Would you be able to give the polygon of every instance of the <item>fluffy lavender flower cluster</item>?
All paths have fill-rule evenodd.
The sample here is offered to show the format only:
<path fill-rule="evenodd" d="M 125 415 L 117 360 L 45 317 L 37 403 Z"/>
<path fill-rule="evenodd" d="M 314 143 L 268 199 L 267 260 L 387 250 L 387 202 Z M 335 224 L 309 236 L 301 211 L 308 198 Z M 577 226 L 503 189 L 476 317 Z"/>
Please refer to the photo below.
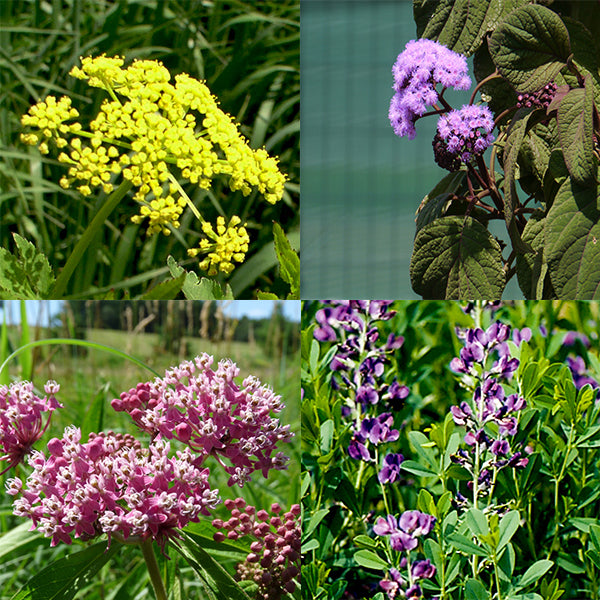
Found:
<path fill-rule="evenodd" d="M 394 379 L 390 384 L 383 382 L 387 356 L 403 345 L 403 337 L 390 334 L 382 345 L 379 341 L 379 332 L 375 322 L 389 320 L 395 315 L 395 311 L 388 309 L 392 301 L 334 301 L 316 312 L 318 326 L 314 333 L 316 340 L 338 342 L 337 348 L 329 366 L 335 374 L 331 381 L 336 389 L 345 388 L 346 404 L 343 409 L 343 415 L 353 419 L 354 435 L 348 449 L 349 455 L 354 459 L 368 461 L 373 460 L 366 443 L 376 445 L 397 440 L 400 433 L 393 428 L 393 415 L 388 412 L 372 417 L 367 414 L 373 406 L 386 402 L 392 409 L 409 395 L 409 389 Z M 399 475 L 399 454 L 384 458 L 384 466 L 380 474 L 382 482 L 395 481 Z"/>
<path fill-rule="evenodd" d="M 226 539 L 237 539 L 244 536 L 251 536 L 255 538 L 250 547 L 252 552 L 236 567 L 239 580 L 252 580 L 259 585 L 258 597 L 264 600 L 279 600 L 284 593 L 293 593 L 297 586 L 295 579 L 300 573 L 301 546 L 300 505 L 293 505 L 289 511 L 280 516 L 282 510 L 280 504 L 271 504 L 270 513 L 265 510 L 256 510 L 255 506 L 248 505 L 244 499 L 238 498 L 234 500 L 225 500 L 225 506 L 231 513 L 231 518 L 226 521 L 219 519 L 213 520 L 213 526 L 220 530 L 214 534 L 215 541 L 220 542 Z"/>
<path fill-rule="evenodd" d="M 485 331 L 480 328 L 468 329 L 458 334 L 463 337 L 464 346 L 460 352 L 460 357 L 452 359 L 450 367 L 453 371 L 470 376 L 476 383 L 471 404 L 463 400 L 459 406 L 451 406 L 451 412 L 455 423 L 466 428 L 465 442 L 471 449 L 471 453 L 461 449 L 452 459 L 466 468 L 477 481 L 476 493 L 487 493 L 491 490 L 493 471 L 506 467 L 525 467 L 528 461 L 521 451 L 513 452 L 508 438 L 514 436 L 518 429 L 518 414 L 526 405 L 525 400 L 517 393 L 506 396 L 502 381 L 511 379 L 519 364 L 518 359 L 511 357 L 507 342 L 511 332 L 509 326 L 496 322 L 489 326 Z M 514 331 L 513 340 L 518 344 L 531 338 L 531 331 L 527 328 Z M 486 451 L 490 451 L 487 459 L 481 461 Z M 469 482 L 469 488 L 475 488 L 474 482 Z M 494 425 L 493 431 L 488 425 Z"/>
<path fill-rule="evenodd" d="M 33 445 L 45 432 L 50 422 L 52 412 L 62 406 L 55 398 L 60 386 L 55 381 L 48 381 L 43 388 L 47 396 L 42 399 L 35 395 L 33 383 L 25 381 L 12 384 L 8 386 L 4 385 L 0 386 L 0 448 L 3 452 L 0 459 L 8 461 L 8 467 L 2 471 L 0 475 L 4 473 L 21 462 L 30 451 Z M 49 413 L 45 424 L 43 424 L 43 413 Z"/>
<path fill-rule="evenodd" d="M 439 97 L 435 86 L 440 83 L 444 89 L 450 87 L 459 90 L 467 90 L 471 85 L 466 59 L 437 42 L 425 39 L 408 41 L 404 50 L 398 57 L 392 69 L 395 93 L 390 103 L 389 118 L 396 135 L 412 139 L 416 136 L 415 121 L 426 112 L 428 106 L 435 106 Z"/>
<path fill-rule="evenodd" d="M 418 547 L 420 537 L 424 537 L 432 531 L 436 521 L 435 517 L 416 510 L 403 512 L 399 517 L 389 515 L 385 518 L 379 516 L 373 528 L 374 533 L 379 536 L 389 536 L 390 545 L 393 550 L 408 553 L 401 560 L 399 566 L 407 571 L 404 576 L 398 568 L 392 568 L 386 578 L 380 581 L 380 586 L 387 594 L 390 600 L 398 597 L 410 600 L 422 600 L 423 592 L 419 581 L 432 578 L 436 574 L 436 569 L 429 559 L 416 560 L 409 563 L 410 552 Z"/>
<path fill-rule="evenodd" d="M 289 426 L 283 426 L 270 413 L 278 413 L 284 408 L 280 397 L 252 375 L 243 380 L 241 388 L 234 380 L 239 374 L 239 368 L 230 360 L 220 361 L 216 370 L 212 370 L 213 356 L 204 354 L 193 361 L 187 361 L 167 371 L 164 378 L 156 378 L 153 382 L 141 383 L 111 402 L 115 411 L 127 411 L 139 428 L 155 436 L 178 440 L 190 446 L 198 455 L 195 464 L 200 465 L 209 454 L 216 457 L 230 475 L 229 485 L 237 484 L 241 486 L 248 481 L 252 472 L 260 469 L 265 477 L 270 469 L 286 469 L 288 459 L 281 451 L 273 455 L 279 442 L 289 442 L 293 436 Z"/>
<path fill-rule="evenodd" d="M 491 133 L 494 127 L 494 121 L 492 113 L 487 106 L 471 105 L 465 105 L 459 110 L 453 110 L 439 118 L 436 135 L 433 142 L 435 160 L 438 165 L 450 171 L 455 171 L 459 169 L 461 163 L 469 163 L 475 156 L 480 155 L 491 145 L 495 138 Z"/>
<path fill-rule="evenodd" d="M 209 469 L 201 469 L 194 465 L 194 457 L 189 449 L 177 453 L 176 457 L 169 457 L 170 447 L 168 441 L 156 440 L 146 449 L 130 437 L 111 433 L 91 434 L 87 443 L 81 443 L 81 429 L 71 426 L 66 429 L 61 439 L 53 438 L 48 444 L 49 457 L 35 450 L 28 462 L 33 469 L 24 486 L 20 479 L 14 478 L 7 482 L 7 493 L 19 497 L 14 500 L 14 515 L 30 518 L 34 527 L 43 532 L 46 537 L 52 537 L 51 546 L 56 545 L 60 540 L 70 545 L 72 536 L 87 539 L 106 532 L 110 541 L 113 535 L 122 539 L 135 538 L 139 540 L 153 538 L 163 550 L 168 538 L 176 536 L 179 528 L 208 514 L 219 502 L 218 491 L 209 489 L 208 479 Z"/>

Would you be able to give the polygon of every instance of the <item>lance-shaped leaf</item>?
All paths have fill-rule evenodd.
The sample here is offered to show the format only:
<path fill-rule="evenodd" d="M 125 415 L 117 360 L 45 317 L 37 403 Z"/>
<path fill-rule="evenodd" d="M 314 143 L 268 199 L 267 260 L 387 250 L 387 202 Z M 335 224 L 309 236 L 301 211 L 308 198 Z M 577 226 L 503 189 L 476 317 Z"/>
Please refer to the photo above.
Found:
<path fill-rule="evenodd" d="M 596 170 L 596 162 L 593 152 L 593 135 L 594 131 L 593 116 L 594 109 L 593 88 L 591 77 L 588 75 L 585 79 L 585 87 L 570 90 L 562 100 L 558 109 L 558 130 L 560 143 L 569 173 L 577 182 L 582 183 L 593 180 Z"/>
<path fill-rule="evenodd" d="M 534 92 L 553 80 L 565 65 L 571 52 L 567 28 L 556 13 L 546 7 L 538 5 L 528 5 L 517 9 L 508 16 L 493 33 L 489 42 L 490 53 L 498 70 L 519 92 Z"/>
<path fill-rule="evenodd" d="M 547 216 L 544 231 L 546 246 L 546 253 L 551 281 L 558 297 L 562 299 L 600 299 L 600 210 L 598 206 L 598 186 L 582 186 L 569 178 L 562 185 Z"/>
<path fill-rule="evenodd" d="M 479 0 L 414 0 L 413 9 L 418 36 L 438 41 L 454 51 L 467 56 L 473 54 L 481 44 L 487 33 L 493 30 L 500 21 L 514 9 L 527 3 L 527 0 L 506 0 L 502 2 L 483 2 Z"/>
<path fill-rule="evenodd" d="M 505 276 L 500 245 L 482 224 L 470 217 L 448 216 L 437 220 L 422 228 L 416 235 L 410 270 L 411 281 L 413 289 L 425 298 L 468 299 L 500 299 L 505 285 Z"/>

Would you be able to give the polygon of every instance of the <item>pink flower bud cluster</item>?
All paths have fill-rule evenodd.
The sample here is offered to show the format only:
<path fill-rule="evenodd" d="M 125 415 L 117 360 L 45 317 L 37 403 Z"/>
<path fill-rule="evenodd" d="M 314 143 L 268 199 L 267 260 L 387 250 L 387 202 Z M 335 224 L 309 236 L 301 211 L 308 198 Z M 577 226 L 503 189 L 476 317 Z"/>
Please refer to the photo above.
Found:
<path fill-rule="evenodd" d="M 256 510 L 255 506 L 247 505 L 244 499 L 238 498 L 234 500 L 225 500 L 225 506 L 231 513 L 231 518 L 226 521 L 219 519 L 213 520 L 213 526 L 220 530 L 214 534 L 215 541 L 220 542 L 226 539 L 236 540 L 241 537 L 249 535 L 255 538 L 250 547 L 251 551 L 244 562 L 237 566 L 237 575 L 240 580 L 252 580 L 259 585 L 258 597 L 264 600 L 278 600 L 285 593 L 293 593 L 297 585 L 295 579 L 300 573 L 301 546 L 300 507 L 297 503 L 281 516 L 282 508 L 276 503 L 271 505 L 270 513 L 265 510 Z"/>
<path fill-rule="evenodd" d="M 288 458 L 281 452 L 274 453 L 278 442 L 289 442 L 293 435 L 287 426 L 283 426 L 270 414 L 280 412 L 283 407 L 280 397 L 253 376 L 246 377 L 240 387 L 234 380 L 239 374 L 239 368 L 230 360 L 219 361 L 216 371 L 212 369 L 213 357 L 204 353 L 193 361 L 187 361 L 167 371 L 164 378 L 156 378 L 153 382 L 141 383 L 111 402 L 116 411 L 126 411 L 140 428 L 154 436 L 176 439 L 189 445 L 198 455 L 196 464 L 200 465 L 208 455 L 216 456 L 230 476 L 229 485 L 236 483 L 241 486 L 248 481 L 252 472 L 260 469 L 265 477 L 270 469 L 286 469 Z"/>
<path fill-rule="evenodd" d="M 201 469 L 194 465 L 194 457 L 189 448 L 169 458 L 170 444 L 161 440 L 154 441 L 149 448 L 144 448 L 130 436 L 110 433 L 91 434 L 87 443 L 81 443 L 81 429 L 71 426 L 66 429 L 63 437 L 50 440 L 48 444 L 49 457 L 35 450 L 29 458 L 29 464 L 33 469 L 24 486 L 20 479 L 10 479 L 7 483 L 7 492 L 17 497 L 12 507 L 15 515 L 30 518 L 36 528 L 52 539 L 52 547 L 60 541 L 71 544 L 71 535 L 86 539 L 105 533 L 120 538 L 155 539 L 162 548 L 169 537 L 177 536 L 177 530 L 190 522 L 199 520 L 199 515 L 208 515 L 219 501 L 218 492 L 210 489 L 208 482 L 209 469 Z"/>
<path fill-rule="evenodd" d="M 0 449 L 3 453 L 0 457 L 0 461 L 5 460 L 10 464 L 1 474 L 20 463 L 31 450 L 32 445 L 42 436 L 49 424 L 51 415 L 54 410 L 62 406 L 56 399 L 55 395 L 59 390 L 59 385 L 52 381 L 48 381 L 43 388 L 47 396 L 42 399 L 35 395 L 33 383 L 29 382 L 14 383 L 9 386 L 4 385 L 0 386 Z M 43 424 L 43 412 L 49 413 L 45 424 Z"/>

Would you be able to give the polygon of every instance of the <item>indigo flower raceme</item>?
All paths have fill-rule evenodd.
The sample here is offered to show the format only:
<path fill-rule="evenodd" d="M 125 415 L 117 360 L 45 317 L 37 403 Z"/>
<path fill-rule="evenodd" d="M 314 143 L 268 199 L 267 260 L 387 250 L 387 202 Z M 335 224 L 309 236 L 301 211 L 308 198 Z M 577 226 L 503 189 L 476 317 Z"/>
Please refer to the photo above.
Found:
<path fill-rule="evenodd" d="M 0 457 L 0 461 L 5 460 L 10 464 L 1 474 L 20 463 L 31 450 L 33 444 L 43 435 L 49 424 L 52 412 L 63 406 L 54 398 L 60 387 L 55 381 L 48 381 L 43 388 L 47 396 L 42 399 L 35 395 L 33 383 L 25 381 L 11 384 L 10 386 L 0 386 L 0 449 L 3 453 Z M 43 425 L 43 413 L 48 413 L 47 422 Z"/>
<path fill-rule="evenodd" d="M 265 600 L 278 600 L 285 593 L 293 593 L 297 586 L 295 579 L 300 573 L 301 546 L 300 505 L 294 505 L 282 515 L 282 507 L 276 503 L 271 505 L 270 513 L 265 510 L 256 510 L 255 506 L 247 505 L 245 499 L 225 500 L 225 506 L 231 513 L 231 518 L 226 521 L 215 519 L 212 525 L 219 530 L 214 535 L 215 541 L 220 542 L 228 539 L 235 540 L 244 536 L 250 536 L 255 538 L 250 547 L 252 551 L 237 568 L 237 575 L 239 580 L 252 580 L 259 585 L 259 597 Z"/>
<path fill-rule="evenodd" d="M 494 126 L 493 115 L 488 107 L 476 105 L 465 105 L 459 110 L 453 110 L 438 119 L 437 133 L 434 139 L 435 159 L 439 165 L 451 171 L 458 170 L 461 162 L 468 163 L 476 156 L 481 154 L 492 144 L 494 137 L 491 133 Z M 458 158 L 448 165 L 449 157 Z"/>
<path fill-rule="evenodd" d="M 402 575 L 398 568 L 392 568 L 384 580 L 380 581 L 380 586 L 387 594 L 388 598 L 393 599 L 397 597 L 418 600 L 423 599 L 423 593 L 419 581 L 432 578 L 436 572 L 435 566 L 427 559 L 411 561 L 411 552 L 419 546 L 419 538 L 426 536 L 432 531 L 436 521 L 435 517 L 416 510 L 403 512 L 399 517 L 389 515 L 385 518 L 379 516 L 373 528 L 374 533 L 379 536 L 389 536 L 390 546 L 393 550 L 400 552 L 406 552 L 406 556 L 402 557 L 399 564 L 401 568 L 406 568 L 406 574 Z"/>
<path fill-rule="evenodd" d="M 425 114 L 428 106 L 435 106 L 439 97 L 435 86 L 440 83 L 443 89 L 450 87 L 460 90 L 467 90 L 471 85 L 466 59 L 437 42 L 425 39 L 408 41 L 404 50 L 398 57 L 392 69 L 395 93 L 390 103 L 389 118 L 396 135 L 413 139 L 416 135 L 414 124 L 417 118 Z"/>
<path fill-rule="evenodd" d="M 29 464 L 33 469 L 24 486 L 20 479 L 13 478 L 7 481 L 7 493 L 19 497 L 14 500 L 13 511 L 15 515 L 30 518 L 34 526 L 47 537 L 52 537 L 51 546 L 56 545 L 60 540 L 70 545 L 72 537 L 88 539 L 106 532 L 110 543 L 111 537 L 144 539 L 153 538 L 162 549 L 169 538 L 176 537 L 179 529 L 189 523 L 199 521 L 200 515 L 207 515 L 219 503 L 218 492 L 210 489 L 208 482 L 209 470 L 195 466 L 195 458 L 189 448 L 170 457 L 170 444 L 162 440 L 154 440 L 148 448 L 144 448 L 129 435 L 117 435 L 111 432 L 90 435 L 89 440 L 82 444 L 80 429 L 73 426 L 66 429 L 62 438 L 53 438 L 48 444 L 49 457 L 35 450 L 29 458 Z"/>
<path fill-rule="evenodd" d="M 505 467 L 525 467 L 529 459 L 523 455 L 523 450 L 513 451 L 510 440 L 517 433 L 519 413 L 526 405 L 525 400 L 517 393 L 507 395 L 501 382 L 511 379 L 519 364 L 518 359 L 511 357 L 507 341 L 510 337 L 510 327 L 497 321 L 484 330 L 480 328 L 468 329 L 459 333 L 465 343 L 458 358 L 453 358 L 450 368 L 457 373 L 464 374 L 474 385 L 472 402 L 462 401 L 460 405 L 450 407 L 455 424 L 466 428 L 464 440 L 470 451 L 460 450 L 451 458 L 471 473 L 473 480 L 467 484 L 473 492 L 475 505 L 479 495 L 489 493 L 495 480 L 494 472 Z M 516 344 L 530 339 L 531 332 L 526 328 L 512 335 Z"/>
<path fill-rule="evenodd" d="M 229 485 L 237 484 L 241 486 L 248 481 L 253 470 L 261 470 L 265 478 L 270 469 L 286 469 L 288 458 L 281 452 L 275 453 L 278 442 L 290 442 L 293 436 L 289 426 L 283 426 L 270 414 L 281 412 L 283 405 L 280 397 L 253 376 L 246 377 L 240 387 L 234 380 L 239 374 L 239 368 L 229 360 L 221 360 L 215 370 L 211 369 L 214 357 L 204 354 L 193 361 L 187 361 L 167 371 L 164 378 L 156 378 L 153 382 L 141 383 L 111 402 L 115 410 L 128 412 L 138 427 L 154 436 L 178 440 L 187 444 L 197 455 L 194 463 L 199 467 L 208 456 L 214 456 L 230 475 Z"/>

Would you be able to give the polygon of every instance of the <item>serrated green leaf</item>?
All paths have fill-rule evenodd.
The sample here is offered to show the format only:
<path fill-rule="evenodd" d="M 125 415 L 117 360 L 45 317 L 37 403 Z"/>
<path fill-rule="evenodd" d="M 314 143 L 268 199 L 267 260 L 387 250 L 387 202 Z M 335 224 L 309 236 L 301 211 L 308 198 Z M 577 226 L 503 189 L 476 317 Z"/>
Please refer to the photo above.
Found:
<path fill-rule="evenodd" d="M 597 190 L 593 187 L 584 187 L 569 179 L 563 183 L 546 218 L 544 230 L 550 279 L 559 299 L 600 299 L 600 211 L 597 206 Z"/>
<path fill-rule="evenodd" d="M 187 299 L 194 300 L 214 300 L 233 299 L 233 294 L 229 285 L 225 283 L 223 287 L 216 281 L 204 277 L 199 279 L 196 273 L 186 271 L 183 267 L 179 266 L 173 257 L 169 256 L 167 259 L 167 263 L 172 276 L 177 279 L 185 273 L 185 279 L 181 288 L 184 295 Z"/>
<path fill-rule="evenodd" d="M 585 79 L 585 87 L 570 90 L 562 100 L 558 109 L 558 130 L 561 148 L 564 156 L 565 162 L 570 174 L 576 182 L 582 184 L 594 180 L 597 167 L 593 151 L 593 142 L 594 126 L 593 119 L 594 109 L 593 86 L 589 74 Z"/>
<path fill-rule="evenodd" d="M 369 550 L 364 549 L 356 552 L 354 556 L 355 561 L 361 566 L 371 569 L 381 571 L 387 571 L 389 568 L 389 564 L 381 558 L 375 553 Z"/>
<path fill-rule="evenodd" d="M 558 15 L 548 8 L 538 5 L 525 5 L 509 14 L 492 35 L 489 41 L 489 46 L 493 61 L 501 74 L 520 92 L 535 92 L 553 80 L 565 65 L 571 52 L 567 28 Z"/>
<path fill-rule="evenodd" d="M 544 237 L 545 215 L 543 211 L 536 211 L 530 217 L 523 231 L 522 238 L 523 242 L 531 246 L 535 253 L 517 254 L 516 261 L 518 283 L 526 299 L 551 299 L 556 296 L 548 274 L 548 266 L 544 254 Z"/>
<path fill-rule="evenodd" d="M 111 544 L 111 548 L 107 550 L 106 542 L 100 542 L 81 551 L 73 553 L 50 564 L 35 575 L 10 599 L 13 600 L 71 600 L 78 591 L 94 580 L 99 571 L 119 549 L 119 545 L 116 541 Z"/>
<path fill-rule="evenodd" d="M 505 276 L 500 245 L 484 226 L 470 217 L 449 216 L 437 220 L 424 227 L 416 235 L 410 270 L 411 282 L 414 290 L 427 299 L 500 299 L 505 285 Z"/>
<path fill-rule="evenodd" d="M 458 53 L 469 56 L 480 46 L 487 33 L 494 30 L 500 20 L 516 7 L 525 4 L 525 0 L 507 0 L 503 2 L 481 2 L 481 0 L 415 0 L 413 4 L 414 15 L 417 26 L 418 36 L 438 41 Z"/>
<path fill-rule="evenodd" d="M 282 279 L 291 286 L 291 291 L 288 299 L 300 299 L 300 260 L 298 255 L 293 249 L 282 228 L 278 223 L 274 223 L 273 228 L 275 247 L 280 266 L 280 272 Z"/>
<path fill-rule="evenodd" d="M 418 231 L 426 225 L 443 216 L 444 212 L 447 208 L 449 200 L 461 187 L 466 177 L 466 171 L 460 170 L 445 176 L 423 199 L 417 211 L 416 222 L 416 230 Z"/>

